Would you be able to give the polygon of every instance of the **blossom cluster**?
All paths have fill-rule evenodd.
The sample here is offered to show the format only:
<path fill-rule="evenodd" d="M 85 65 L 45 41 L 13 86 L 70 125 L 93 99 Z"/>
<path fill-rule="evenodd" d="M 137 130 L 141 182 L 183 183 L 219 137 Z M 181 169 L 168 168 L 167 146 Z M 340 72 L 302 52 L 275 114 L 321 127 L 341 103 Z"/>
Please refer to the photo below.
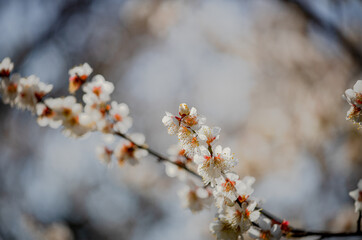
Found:
<path fill-rule="evenodd" d="M 353 89 L 347 89 L 344 94 L 343 96 L 351 106 L 347 114 L 346 119 L 351 121 L 356 124 L 360 126 L 362 126 L 362 80 L 358 80 L 353 87 Z"/>
<path fill-rule="evenodd" d="M 80 137 L 85 135 L 90 132 L 97 131 L 107 134 L 125 134 L 132 125 L 132 119 L 129 115 L 129 107 L 124 103 L 119 103 L 112 101 L 110 95 L 114 90 L 114 86 L 112 82 L 106 81 L 102 75 L 96 75 L 89 80 L 91 74 L 93 70 L 87 63 L 77 66 L 69 70 L 69 92 L 73 94 L 81 88 L 83 92 L 82 99 L 83 102 L 78 102 L 74 95 L 70 95 L 64 97 L 52 98 L 46 96 L 52 90 L 53 86 L 40 81 L 38 77 L 32 75 L 28 77 L 22 77 L 18 74 L 11 74 L 14 65 L 9 58 L 5 58 L 0 64 L 0 93 L 4 103 L 17 107 L 21 109 L 26 109 L 37 115 L 37 121 L 40 126 L 49 126 L 53 128 L 57 128 L 62 127 L 65 135 L 71 137 Z M 135 163 L 139 159 L 147 155 L 147 151 L 139 147 L 144 145 L 145 139 L 142 134 L 131 134 L 128 141 L 122 141 L 112 150 L 108 147 L 101 147 L 97 148 L 97 155 L 105 162 L 109 163 L 113 155 L 117 159 L 118 163 L 122 164 L 128 160 L 131 164 Z"/>
<path fill-rule="evenodd" d="M 90 78 L 93 70 L 86 62 L 69 70 L 69 91 L 71 95 L 55 98 L 48 97 L 54 86 L 41 82 L 39 78 L 33 75 L 26 77 L 11 73 L 15 65 L 7 57 L 0 62 L 0 93 L 4 103 L 14 106 L 20 109 L 28 110 L 37 116 L 37 121 L 40 126 L 49 126 L 53 128 L 62 128 L 65 135 L 69 137 L 80 137 L 95 131 L 101 132 L 108 138 L 117 135 L 125 139 L 112 147 L 108 146 L 100 146 L 96 149 L 97 155 L 101 161 L 108 164 L 114 159 L 122 166 L 125 162 L 134 165 L 149 152 L 164 162 L 167 176 L 176 177 L 185 183 L 185 187 L 179 191 L 183 206 L 196 213 L 207 207 L 213 202 L 217 208 L 217 216 L 210 226 L 210 231 L 219 239 L 243 239 L 243 235 L 247 233 L 252 239 L 280 239 L 282 235 L 287 236 L 291 231 L 287 221 L 278 222 L 260 209 L 259 201 L 251 196 L 254 191 L 252 185 L 256 179 L 248 175 L 242 178 L 231 170 L 239 163 L 230 149 L 217 144 L 221 129 L 217 127 L 210 127 L 206 125 L 206 118 L 199 114 L 194 107 L 190 108 L 184 103 L 180 104 L 177 115 L 167 112 L 162 121 L 167 128 L 170 135 L 176 135 L 179 141 L 169 149 L 169 160 L 149 149 L 145 142 L 144 135 L 137 133 L 126 135 L 132 124 L 132 119 L 129 115 L 129 107 L 124 103 L 111 102 L 111 95 L 114 90 L 113 82 L 106 81 L 102 75 L 96 75 Z M 348 89 L 343 96 L 351 106 L 346 118 L 361 126 L 362 122 L 362 80 L 358 80 L 352 89 Z M 355 212 L 362 212 L 362 180 L 360 180 L 357 189 L 350 192 L 350 196 L 355 200 Z M 73 94 L 81 88 L 83 93 L 80 102 Z M 194 175 L 202 177 L 202 183 L 195 182 Z"/>
<path fill-rule="evenodd" d="M 210 127 L 205 124 L 206 118 L 198 114 L 196 108 L 189 108 L 186 103 L 180 104 L 178 114 L 174 115 L 167 111 L 162 120 L 163 124 L 167 127 L 169 135 L 177 135 L 180 144 L 172 148 L 172 159 L 177 162 L 186 166 L 190 169 L 196 169 L 198 174 L 203 178 L 204 187 L 197 187 L 195 192 L 195 183 L 183 175 L 177 175 L 188 184 L 182 194 L 184 206 L 189 207 L 192 211 L 201 210 L 205 203 L 210 203 L 210 195 L 212 194 L 215 204 L 218 209 L 217 217 L 215 221 L 210 224 L 210 231 L 219 239 L 238 239 L 242 238 L 243 234 L 248 232 L 250 237 L 257 239 L 279 239 L 282 234 L 281 223 L 277 223 L 265 217 L 261 217 L 260 209 L 257 206 L 257 202 L 250 197 L 253 192 L 252 184 L 256 181 L 253 177 L 247 176 L 241 179 L 237 174 L 231 171 L 239 162 L 232 153 L 230 148 L 221 146 L 216 144 L 218 140 L 221 129 L 218 127 Z M 179 171 L 174 171 L 167 175 L 176 176 Z M 209 195 L 197 192 L 205 192 L 209 190 Z M 166 172 L 170 172 L 170 169 L 166 168 Z"/>

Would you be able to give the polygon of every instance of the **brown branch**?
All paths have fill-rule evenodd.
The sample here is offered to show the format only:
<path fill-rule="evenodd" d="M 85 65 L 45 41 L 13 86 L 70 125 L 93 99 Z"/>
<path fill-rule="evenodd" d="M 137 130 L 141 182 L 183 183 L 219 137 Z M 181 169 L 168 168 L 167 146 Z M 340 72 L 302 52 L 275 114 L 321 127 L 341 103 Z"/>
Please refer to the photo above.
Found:
<path fill-rule="evenodd" d="M 159 153 L 149 148 L 148 146 L 144 145 L 140 145 L 134 142 L 130 137 L 125 134 L 118 132 L 114 132 L 114 134 L 119 136 L 127 140 L 137 146 L 138 148 L 146 150 L 150 154 L 157 158 L 160 162 L 161 161 L 167 162 L 176 166 L 183 169 L 184 170 L 196 177 L 202 179 L 202 177 L 190 169 L 184 164 L 182 164 L 175 162 L 171 160 Z"/>
<path fill-rule="evenodd" d="M 349 237 L 362 236 L 362 232 L 358 231 L 354 233 L 347 233 L 343 232 L 339 233 L 326 232 L 322 231 L 307 231 L 291 227 L 288 233 L 282 233 L 287 237 L 291 237 L 300 238 L 310 236 L 319 236 L 322 238 L 326 238 L 337 237 L 335 238 L 344 237 Z M 176 163 L 154 150 L 145 145 L 140 145 L 136 143 L 132 140 L 126 135 L 118 132 L 114 132 L 114 134 L 123 138 L 135 144 L 138 148 L 146 150 L 149 154 L 153 156 L 160 161 L 168 162 L 183 169 L 184 170 L 202 180 L 202 177 L 187 167 L 187 166 Z M 280 224 L 284 221 L 283 220 L 275 216 L 269 212 L 264 209 L 259 208 L 260 212 L 265 216 L 270 219 Z M 361 219 L 361 210 L 360 212 L 359 222 Z M 241 204 L 238 199 L 238 204 Z M 254 225 L 258 226 L 257 224 Z"/>

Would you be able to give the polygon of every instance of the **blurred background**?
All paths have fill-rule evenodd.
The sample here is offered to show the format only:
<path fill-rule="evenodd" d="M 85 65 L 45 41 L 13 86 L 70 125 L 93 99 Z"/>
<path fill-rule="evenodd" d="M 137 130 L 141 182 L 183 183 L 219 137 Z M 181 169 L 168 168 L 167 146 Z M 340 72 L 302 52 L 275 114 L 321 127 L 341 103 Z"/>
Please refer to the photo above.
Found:
<path fill-rule="evenodd" d="M 222 127 L 220 142 L 224 147 L 230 146 L 241 162 L 235 170 L 242 176 L 249 175 L 256 177 L 255 195 L 265 200 L 265 208 L 283 218 L 288 219 L 293 226 L 316 230 L 351 231 L 355 229 L 357 215 L 348 192 L 356 188 L 358 179 L 362 177 L 362 131 L 344 119 L 349 106 L 341 97 L 345 89 L 350 88 L 361 77 L 362 61 L 362 2 L 355 0 L 219 0 L 64 0 L 60 1 L 32 0 L 0 0 L 0 59 L 9 56 L 15 64 L 15 71 L 25 76 L 35 74 L 44 82 L 54 84 L 53 96 L 67 95 L 68 69 L 86 61 L 98 72 L 117 86 L 112 99 L 129 104 L 134 123 L 131 132 L 143 132 L 150 147 L 162 153 L 177 139 L 169 135 L 161 122 L 164 111 L 177 112 L 179 102 L 186 102 L 208 118 L 208 125 Z M 77 140 L 65 138 L 59 130 L 38 127 L 34 116 L 0 103 L 0 239 L 32 239 L 57 240 L 88 239 L 214 239 L 207 229 L 214 216 L 214 210 L 194 214 L 181 207 L 177 192 L 183 184 L 167 177 L 163 166 L 150 157 L 145 159 L 136 167 L 105 166 L 97 160 L 94 149 L 102 140 L 102 135 L 94 134 L 87 138 Z"/>

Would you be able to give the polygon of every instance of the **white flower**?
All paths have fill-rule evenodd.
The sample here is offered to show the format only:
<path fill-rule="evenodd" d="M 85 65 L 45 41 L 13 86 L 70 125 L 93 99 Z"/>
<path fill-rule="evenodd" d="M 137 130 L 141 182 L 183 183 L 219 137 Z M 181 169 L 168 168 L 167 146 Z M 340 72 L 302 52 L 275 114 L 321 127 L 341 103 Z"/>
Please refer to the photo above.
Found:
<path fill-rule="evenodd" d="M 362 113 L 361 115 L 362 107 L 362 80 L 358 80 L 354 86 L 353 89 L 350 89 L 346 90 L 344 95 L 343 96 L 351 106 L 351 107 L 347 114 L 346 119 L 348 120 L 352 120 L 354 123 L 362 125 Z"/>
<path fill-rule="evenodd" d="M 269 219 L 264 217 L 260 217 L 258 221 L 258 224 L 260 228 L 260 230 L 257 229 L 252 227 L 248 230 L 249 236 L 254 239 L 263 240 L 277 240 L 281 238 L 282 234 L 281 227 L 277 224 L 272 224 L 272 221 Z"/>
<path fill-rule="evenodd" d="M 185 126 L 181 126 L 179 129 L 178 134 L 178 138 L 180 142 L 181 146 L 185 151 L 186 156 L 187 156 L 191 158 L 195 155 L 199 146 L 199 142 L 196 134 L 195 134 L 186 127 Z"/>
<path fill-rule="evenodd" d="M 86 81 L 89 76 L 92 72 L 93 70 L 89 65 L 88 63 L 84 63 L 84 64 L 77 66 L 76 66 L 69 70 L 69 76 L 70 74 L 69 83 L 69 89 L 70 93 L 73 93 L 79 89 Z"/>
<path fill-rule="evenodd" d="M 105 146 L 98 146 L 96 149 L 96 153 L 99 160 L 104 163 L 109 164 L 111 162 L 111 158 L 113 154 L 113 150 L 112 150 Z"/>
<path fill-rule="evenodd" d="M 82 105 L 76 102 L 76 98 L 73 96 L 68 96 L 64 98 L 50 98 L 45 100 L 45 104 L 55 112 L 54 120 L 61 120 L 64 127 L 64 135 L 74 137 L 79 137 L 91 130 L 89 126 L 86 126 L 90 123 L 90 118 L 86 115 L 82 114 L 83 109 Z"/>
<path fill-rule="evenodd" d="M 8 57 L 4 58 L 0 63 L 0 77 L 9 77 L 10 73 L 13 69 L 14 65 L 11 61 L 12 60 Z"/>
<path fill-rule="evenodd" d="M 115 156 L 118 161 L 119 164 L 122 165 L 127 161 L 128 162 L 132 165 L 138 164 L 138 160 L 148 155 L 148 151 L 144 149 L 138 148 L 137 145 L 144 145 L 145 141 L 145 139 L 144 135 L 136 133 L 129 135 L 130 139 L 135 143 L 133 143 L 129 141 L 121 142 L 116 148 L 114 152 Z"/>
<path fill-rule="evenodd" d="M 349 194 L 355 201 L 354 205 L 355 205 L 355 212 L 362 211 L 362 179 L 360 179 L 358 183 L 358 188 L 355 190 L 350 192 Z"/>
<path fill-rule="evenodd" d="M 193 107 L 192 107 L 188 115 L 182 116 L 181 121 L 184 126 L 192 128 L 193 130 L 197 130 L 200 126 L 206 122 L 206 118 L 197 114 L 197 109 Z"/>
<path fill-rule="evenodd" d="M 225 204 L 231 206 L 233 206 L 238 198 L 239 197 L 239 193 L 243 193 L 243 196 L 246 189 L 247 188 L 245 183 L 239 179 L 239 176 L 234 173 L 230 172 L 225 174 L 225 177 L 221 176 L 221 177 L 216 179 L 216 186 L 214 190 L 214 195 L 218 198 L 225 198 L 223 199 L 218 199 L 218 201 L 222 201 L 221 204 Z M 219 208 L 222 207 L 219 203 Z"/>
<path fill-rule="evenodd" d="M 179 196 L 180 197 L 182 202 L 182 206 L 185 208 L 189 208 L 192 212 L 196 212 L 200 211 L 211 203 L 211 197 L 210 199 L 211 194 L 205 189 L 202 187 L 197 186 L 192 180 L 188 181 L 186 186 L 178 192 Z"/>
<path fill-rule="evenodd" d="M 3 102 L 6 104 L 10 104 L 11 106 L 15 105 L 15 100 L 18 95 L 18 87 L 19 81 L 21 77 L 19 74 L 13 74 L 10 79 L 9 81 L 9 78 L 3 78 L 0 84 L 0 93 L 2 97 Z"/>
<path fill-rule="evenodd" d="M 254 201 L 251 202 L 247 203 L 246 202 L 242 203 L 240 221 L 239 225 L 240 227 L 242 232 L 246 232 L 250 227 L 251 226 L 251 222 L 256 222 L 260 215 L 260 211 L 259 210 L 255 210 L 257 203 Z"/>
<path fill-rule="evenodd" d="M 237 160 L 232 156 L 230 148 L 226 148 L 222 149 L 222 148 L 219 144 L 214 150 L 213 156 L 206 147 L 202 146 L 199 147 L 200 153 L 195 154 L 194 159 L 195 163 L 198 164 L 198 173 L 202 176 L 205 184 L 209 183 L 214 184 L 217 177 L 218 178 L 224 173 L 228 171 L 237 164 Z"/>
<path fill-rule="evenodd" d="M 164 125 L 168 128 L 168 133 L 171 135 L 177 134 L 180 131 L 178 130 L 185 131 L 179 128 L 181 127 L 185 127 L 191 129 L 188 131 L 192 131 L 194 132 L 198 130 L 201 125 L 205 123 L 206 120 L 207 119 L 197 114 L 197 110 L 193 107 L 190 111 L 189 108 L 186 103 L 182 103 L 179 107 L 179 116 L 176 116 L 168 112 L 166 112 L 166 116 L 163 117 L 162 121 Z"/>
<path fill-rule="evenodd" d="M 239 202 L 241 202 L 241 203 L 247 200 L 249 197 L 254 191 L 253 187 L 252 189 L 252 185 L 255 181 L 255 178 L 250 176 L 245 176 L 241 181 L 237 188 L 237 192 L 239 196 L 238 197 Z"/>
<path fill-rule="evenodd" d="M 358 80 L 353 87 L 353 89 L 347 89 L 345 92 L 344 96 L 348 103 L 353 106 L 360 108 L 362 107 L 362 80 Z"/>
<path fill-rule="evenodd" d="M 256 202 L 252 201 L 254 202 L 243 202 L 241 205 L 237 204 L 231 207 L 226 206 L 225 208 L 221 209 L 220 218 L 221 218 L 235 228 L 239 227 L 241 232 L 243 233 L 247 231 L 251 226 L 253 222 L 257 221 L 260 215 L 260 211 L 258 210 L 256 211 L 254 210 L 256 206 Z"/>
<path fill-rule="evenodd" d="M 92 81 L 88 83 L 83 86 L 83 90 L 85 93 L 83 96 L 83 101 L 87 104 L 91 105 L 95 104 L 99 104 L 108 102 L 110 99 L 110 94 L 114 91 L 114 87 L 113 83 L 106 81 L 102 75 L 97 75 L 92 78 Z"/>
<path fill-rule="evenodd" d="M 218 240 L 241 240 L 243 239 L 242 234 L 239 227 L 236 227 L 232 226 L 227 222 L 226 222 L 219 219 L 210 224 L 209 228 L 212 234 L 215 235 Z"/>
<path fill-rule="evenodd" d="M 116 132 L 125 133 L 129 130 L 128 129 L 132 126 L 132 118 L 128 116 L 129 112 L 129 110 L 128 106 L 124 103 L 122 103 L 118 104 L 117 102 L 113 101 L 111 104 L 110 116 L 114 122 L 114 127 L 113 127 Z"/>
<path fill-rule="evenodd" d="M 213 143 L 214 143 L 214 141 L 219 139 L 219 134 L 222 128 L 216 127 L 211 128 L 205 125 L 203 125 L 198 131 L 198 137 L 203 141 L 204 141 L 209 145 Z"/>
<path fill-rule="evenodd" d="M 57 128 L 61 126 L 62 122 L 61 120 L 55 120 L 55 118 L 54 118 L 56 114 L 53 110 L 44 104 L 43 103 L 39 103 L 37 104 L 36 105 L 36 113 L 38 116 L 38 117 L 37 121 L 40 126 L 44 127 L 49 125 L 52 128 Z"/>
<path fill-rule="evenodd" d="M 167 151 L 169 155 L 169 159 L 182 166 L 192 162 L 192 159 L 189 158 L 185 156 L 185 150 L 179 145 L 181 144 L 177 144 L 175 145 L 171 145 Z M 188 176 L 186 171 L 182 168 L 181 167 L 174 164 L 168 162 L 164 162 L 166 174 L 170 177 L 177 177 L 181 180 L 184 181 L 187 177 Z"/>
<path fill-rule="evenodd" d="M 34 75 L 28 76 L 30 77 L 20 79 L 19 82 L 17 89 L 18 94 L 15 100 L 16 103 L 19 108 L 23 109 L 27 109 L 31 111 L 35 111 L 35 105 L 42 100 L 43 97 L 52 90 L 53 86 L 51 85 L 46 84 L 40 81 L 39 78 Z"/>
<path fill-rule="evenodd" d="M 163 124 L 168 128 L 168 134 L 173 135 L 178 133 L 179 127 L 179 122 L 175 116 L 168 112 L 166 112 L 166 114 L 162 119 Z"/>

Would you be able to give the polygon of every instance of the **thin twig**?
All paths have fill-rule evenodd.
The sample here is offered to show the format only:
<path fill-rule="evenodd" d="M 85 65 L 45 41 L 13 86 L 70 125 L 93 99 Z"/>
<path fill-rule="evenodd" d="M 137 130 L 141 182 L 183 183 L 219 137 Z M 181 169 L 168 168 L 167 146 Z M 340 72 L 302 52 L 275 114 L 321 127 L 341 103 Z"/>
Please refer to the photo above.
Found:
<path fill-rule="evenodd" d="M 146 150 L 150 154 L 157 158 L 160 162 L 161 161 L 167 162 L 176 166 L 183 169 L 184 170 L 196 177 L 202 179 L 202 177 L 190 169 L 184 164 L 179 163 L 171 160 L 159 153 L 151 149 L 147 146 L 138 144 L 131 139 L 130 137 L 125 134 L 119 132 L 115 132 L 113 133 L 127 140 L 137 146 L 138 148 Z"/>
<path fill-rule="evenodd" d="M 288 233 L 284 233 L 284 236 L 288 237 L 292 237 L 299 238 L 310 236 L 320 236 L 323 240 L 323 238 L 327 238 L 336 237 L 336 238 L 343 237 L 349 237 L 362 236 L 362 232 L 358 231 L 354 233 L 344 233 L 346 232 L 335 233 L 320 231 L 307 231 L 295 228 L 289 226 L 290 230 Z M 200 179 L 203 178 L 195 172 L 190 169 L 185 165 L 176 163 L 159 153 L 145 145 L 140 145 L 136 143 L 128 136 L 124 134 L 118 132 L 114 132 L 114 134 L 119 136 L 133 143 L 139 148 L 143 149 L 149 152 L 149 154 L 153 156 L 160 161 L 168 162 L 177 166 Z M 260 209 L 260 212 L 265 216 L 271 219 L 280 224 L 284 221 L 283 220 L 275 216 L 269 212 L 264 209 Z M 361 220 L 361 212 L 360 210 L 359 223 Z M 360 226 L 360 223 L 357 224 Z"/>

